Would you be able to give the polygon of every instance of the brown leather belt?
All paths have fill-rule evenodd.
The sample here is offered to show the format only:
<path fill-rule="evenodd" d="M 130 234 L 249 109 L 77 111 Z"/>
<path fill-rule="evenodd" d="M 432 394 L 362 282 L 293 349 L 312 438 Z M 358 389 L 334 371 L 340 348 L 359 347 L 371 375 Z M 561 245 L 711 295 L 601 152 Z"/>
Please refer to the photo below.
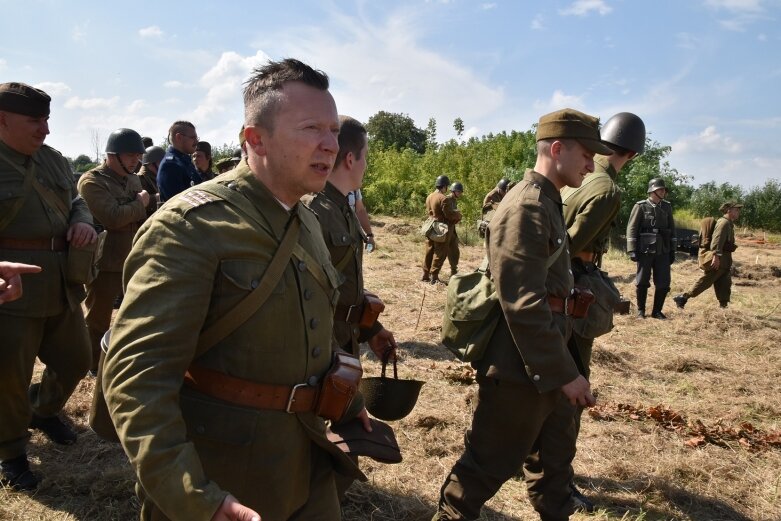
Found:
<path fill-rule="evenodd" d="M 230 403 L 262 410 L 274 410 L 294 413 L 314 411 L 319 387 L 314 387 L 307 384 L 287 385 L 265 384 L 257 383 L 238 378 L 216 371 L 201 367 L 191 366 L 185 375 L 184 383 L 190 388 L 202 393 Z"/>
<path fill-rule="evenodd" d="M 596 259 L 597 255 L 595 252 L 580 251 L 580 252 L 575 253 L 573 257 L 580 258 L 583 262 L 588 263 L 594 263 Z"/>
<path fill-rule="evenodd" d="M 0 249 L 35 251 L 65 251 L 68 247 L 68 243 L 66 239 L 61 237 L 50 237 L 52 238 L 32 239 L 4 238 L 0 238 Z"/>
<path fill-rule="evenodd" d="M 353 324 L 359 323 L 363 312 L 363 304 L 349 306 L 338 304 L 334 314 L 334 320 L 338 322 L 347 322 Z"/>
<path fill-rule="evenodd" d="M 552 295 L 548 295 L 548 300 L 549 306 L 552 312 L 558 313 L 562 313 L 566 315 L 571 315 L 573 311 L 575 302 L 575 296 L 573 295 L 565 299 Z"/>

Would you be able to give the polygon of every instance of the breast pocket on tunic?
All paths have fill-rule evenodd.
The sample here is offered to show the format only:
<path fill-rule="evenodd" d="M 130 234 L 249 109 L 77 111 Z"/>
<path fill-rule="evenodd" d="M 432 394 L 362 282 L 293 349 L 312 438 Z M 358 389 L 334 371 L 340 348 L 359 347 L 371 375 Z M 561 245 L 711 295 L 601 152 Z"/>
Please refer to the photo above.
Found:
<path fill-rule="evenodd" d="M 260 285 L 269 263 L 248 259 L 225 259 L 220 262 L 220 271 L 217 283 L 220 294 L 228 298 L 232 296 L 239 297 L 245 296 Z M 278 294 L 284 293 L 286 288 L 284 277 L 280 277 L 277 281 L 269 281 L 275 285 L 271 293 Z"/>

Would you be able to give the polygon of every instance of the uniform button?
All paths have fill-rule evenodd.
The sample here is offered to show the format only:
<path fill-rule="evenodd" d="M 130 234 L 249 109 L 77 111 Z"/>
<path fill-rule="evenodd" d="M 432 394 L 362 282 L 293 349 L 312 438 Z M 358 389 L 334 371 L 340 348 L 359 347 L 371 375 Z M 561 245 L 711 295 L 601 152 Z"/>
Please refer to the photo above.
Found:
<path fill-rule="evenodd" d="M 303 261 L 299 261 L 297 267 L 300 272 L 304 272 L 306 269 L 306 263 Z"/>
<path fill-rule="evenodd" d="M 354 327 L 353 329 L 353 333 L 356 335 L 359 335 L 360 333 L 360 329 L 358 327 Z"/>
<path fill-rule="evenodd" d="M 317 358 L 321 353 L 321 348 L 319 347 L 314 347 L 311 352 L 312 356 L 312 357 Z"/>
<path fill-rule="evenodd" d="M 252 289 L 256 289 L 257 288 L 259 284 L 259 280 L 257 279 L 253 279 L 250 284 L 250 285 Z"/>
<path fill-rule="evenodd" d="M 226 186 L 230 189 L 236 191 L 238 188 L 238 184 L 235 182 L 231 182 Z"/>
<path fill-rule="evenodd" d="M 347 242 L 348 237 L 346 236 L 348 235 L 342 235 L 341 241 L 342 240 L 343 242 Z"/>
<path fill-rule="evenodd" d="M 319 324 L 319 320 L 316 318 L 312 318 L 310 321 L 310 327 L 311 329 L 315 329 L 317 328 Z"/>
<path fill-rule="evenodd" d="M 533 378 L 534 381 L 536 382 L 540 381 L 540 375 L 534 375 Z"/>
<path fill-rule="evenodd" d="M 204 434 L 206 429 L 205 428 L 203 425 L 198 425 L 196 428 L 196 432 L 199 434 Z"/>
<path fill-rule="evenodd" d="M 570 254 L 570 251 L 567 247 L 566 252 L 568 254 Z"/>
<path fill-rule="evenodd" d="M 311 290 L 307 288 L 303 292 L 303 296 L 305 300 L 309 300 L 312 298 L 313 294 L 312 290 Z"/>
<path fill-rule="evenodd" d="M 557 241 L 558 244 L 561 244 L 562 240 L 561 238 L 558 238 Z"/>
<path fill-rule="evenodd" d="M 570 268 L 568 271 L 570 275 L 572 274 L 572 270 Z"/>
<path fill-rule="evenodd" d="M 313 387 L 318 385 L 318 377 L 314 375 L 313 375 L 308 378 L 307 383 L 308 385 Z"/>

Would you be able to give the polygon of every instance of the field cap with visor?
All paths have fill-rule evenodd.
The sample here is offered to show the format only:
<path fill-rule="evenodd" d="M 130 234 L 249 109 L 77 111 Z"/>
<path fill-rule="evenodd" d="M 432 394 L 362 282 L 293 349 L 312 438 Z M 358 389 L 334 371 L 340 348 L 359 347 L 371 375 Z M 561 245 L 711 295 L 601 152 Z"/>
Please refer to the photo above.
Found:
<path fill-rule="evenodd" d="M 591 152 L 603 155 L 612 155 L 613 151 L 601 140 L 599 129 L 599 119 L 576 110 L 568 108 L 541 116 L 538 123 L 536 135 L 536 141 L 547 139 L 575 139 Z"/>
<path fill-rule="evenodd" d="M 719 210 L 721 213 L 725 213 L 729 210 L 733 208 L 741 208 L 745 205 L 738 203 L 734 201 L 727 201 L 720 206 Z"/>
<path fill-rule="evenodd" d="M 50 112 L 50 96 L 43 91 L 23 83 L 16 82 L 0 83 L 0 110 L 18 114 L 37 118 L 49 116 Z"/>

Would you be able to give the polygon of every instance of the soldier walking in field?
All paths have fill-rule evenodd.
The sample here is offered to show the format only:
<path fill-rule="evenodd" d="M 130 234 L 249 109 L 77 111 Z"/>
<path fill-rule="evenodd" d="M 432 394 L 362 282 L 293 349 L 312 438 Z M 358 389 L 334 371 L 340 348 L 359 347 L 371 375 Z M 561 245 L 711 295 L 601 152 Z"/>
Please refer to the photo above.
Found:
<path fill-rule="evenodd" d="M 564 430 L 574 430 L 574 415 L 559 419 L 555 413 L 562 392 L 572 406 L 590 406 L 595 403 L 588 380 L 580 373 L 566 345 L 574 303 L 574 284 L 559 190 L 565 186 L 579 187 L 585 175 L 594 169 L 594 153 L 608 154 L 612 151 L 601 142 L 597 119 L 571 108 L 541 116 L 537 129 L 537 159 L 534 169 L 527 170 L 523 179 L 507 194 L 488 228 L 487 251 L 490 273 L 494 281 L 501 308 L 500 318 L 482 359 L 473 362 L 479 389 L 471 427 L 466 433 L 464 451 L 444 481 L 435 520 L 474 520 L 479 518 L 482 505 L 497 492 L 504 482 L 516 475 L 529 454 L 536 448 L 558 452 L 556 448 Z M 533 504 L 544 521 L 565 521 L 574 510 L 568 476 L 556 482 L 541 475 L 526 474 L 526 479 Z"/>
<path fill-rule="evenodd" d="M 302 195 L 322 191 L 338 154 L 339 118 L 326 75 L 299 61 L 290 58 L 255 69 L 244 87 L 246 159 L 231 171 L 188 190 L 156 212 L 137 233 L 125 270 L 126 298 L 117 315 L 103 371 L 105 399 L 118 435 L 138 477 L 137 491 L 142 502 L 142 519 L 279 521 L 320 519 L 334 521 L 341 519 L 335 474 L 365 479 L 349 457 L 327 439 L 324 418 L 349 407 L 343 417 L 359 417 L 367 429 L 370 421 L 361 400 L 342 400 L 338 389 L 321 385 L 332 365 L 333 315 L 341 277 L 332 264 L 316 216 L 299 202 Z M 358 388 L 343 381 L 348 398 Z"/>
<path fill-rule="evenodd" d="M 460 258 L 459 240 L 456 229 L 456 225 L 461 221 L 462 215 L 457 205 L 458 199 L 462 196 L 464 189 L 463 184 L 456 181 L 450 187 L 450 192 L 446 197 L 445 216 L 452 229 L 452 233 L 448 240 L 448 250 L 447 257 L 450 268 L 451 276 L 458 272 L 458 265 Z"/>
<path fill-rule="evenodd" d="M 441 241 L 435 241 L 428 237 L 426 237 L 424 249 L 423 272 L 421 280 L 433 284 L 440 282 L 439 277 L 439 273 L 448 255 L 449 237 L 451 230 L 448 230 L 448 235 Z M 445 223 L 449 226 L 445 211 L 447 203 L 445 191 L 450 183 L 448 176 L 444 175 L 439 175 L 435 181 L 435 189 L 427 198 L 425 203 L 427 215 L 437 223 Z"/>
<path fill-rule="evenodd" d="M 37 265 L 42 272 L 25 280 L 24 293 L 12 302 L 6 300 L 0 307 L 0 456 L 1 483 L 17 490 L 33 490 L 39 485 L 39 478 L 30 469 L 26 451 L 30 428 L 39 429 L 56 444 L 73 444 L 77 438 L 76 433 L 57 416 L 89 368 L 90 360 L 89 339 L 81 307 L 85 291 L 80 283 L 69 281 L 68 250 L 94 243 L 97 237 L 87 205 L 78 195 L 68 162 L 60 153 L 44 144 L 49 131 L 50 97 L 43 91 L 22 83 L 0 83 L 0 177 L 3 195 L 0 199 L 0 259 L 9 262 Z M 39 383 L 30 385 L 36 357 L 46 366 Z"/>
<path fill-rule="evenodd" d="M 668 191 L 662 178 L 653 178 L 648 185 L 648 198 L 637 202 L 632 209 L 627 228 L 627 252 L 631 260 L 637 263 L 637 272 L 635 281 L 638 312 L 638 317 L 646 318 L 646 300 L 652 274 L 655 288 L 651 317 L 657 319 L 667 319 L 662 310 L 666 296 L 669 292 L 671 281 L 671 264 L 675 261 L 676 247 L 676 235 L 672 207 L 665 199 Z"/>
<path fill-rule="evenodd" d="M 723 215 L 716 221 L 711 238 L 706 244 L 700 244 L 699 265 L 704 272 L 694 284 L 690 290 L 673 298 L 678 308 L 683 309 L 688 300 L 697 296 L 712 285 L 721 308 L 726 308 L 730 302 L 731 292 L 731 280 L 732 254 L 736 249 L 734 230 L 734 222 L 739 219 L 742 205 L 732 201 L 723 203 L 719 209 Z"/>

